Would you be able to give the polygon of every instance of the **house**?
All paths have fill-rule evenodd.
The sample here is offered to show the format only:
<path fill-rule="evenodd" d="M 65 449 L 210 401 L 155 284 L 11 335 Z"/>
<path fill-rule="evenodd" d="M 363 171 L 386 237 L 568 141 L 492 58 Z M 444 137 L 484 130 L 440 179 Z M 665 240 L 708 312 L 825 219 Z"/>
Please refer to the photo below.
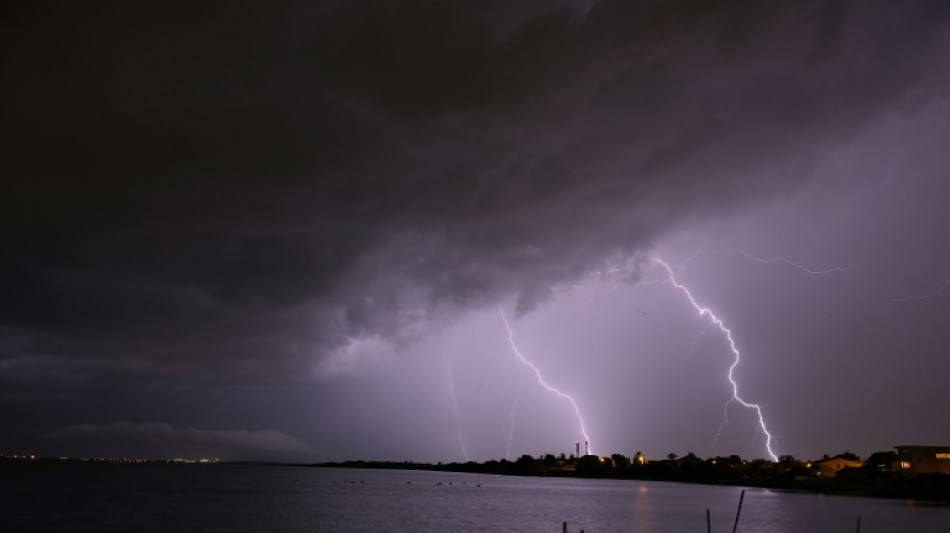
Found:
<path fill-rule="evenodd" d="M 901 474 L 912 476 L 920 474 L 941 474 L 950 475 L 950 446 L 895 445 L 897 450 Z"/>
<path fill-rule="evenodd" d="M 864 465 L 864 462 L 835 457 L 818 463 L 818 475 L 822 478 L 832 478 L 836 476 L 839 471 L 845 468 L 858 468 Z"/>

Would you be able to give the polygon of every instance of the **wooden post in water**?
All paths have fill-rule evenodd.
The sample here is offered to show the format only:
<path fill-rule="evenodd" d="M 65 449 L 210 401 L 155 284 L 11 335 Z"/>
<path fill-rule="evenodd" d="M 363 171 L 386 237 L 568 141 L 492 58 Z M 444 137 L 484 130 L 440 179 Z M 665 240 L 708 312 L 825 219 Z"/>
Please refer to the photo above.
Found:
<path fill-rule="evenodd" d="M 860 533 L 861 529 L 861 523 L 862 521 L 860 516 L 858 516 L 857 519 L 857 533 Z"/>
<path fill-rule="evenodd" d="M 567 523 L 568 522 L 564 521 L 562 523 L 562 533 L 567 533 Z"/>
<path fill-rule="evenodd" d="M 707 507 L 706 512 L 707 532 L 707 533 L 711 533 L 710 513 L 710 511 Z"/>
<path fill-rule="evenodd" d="M 743 489 L 741 493 L 740 499 L 734 524 L 733 533 L 735 533 L 740 515 L 741 511 L 742 504 L 744 499 L 744 494 L 745 490 Z"/>

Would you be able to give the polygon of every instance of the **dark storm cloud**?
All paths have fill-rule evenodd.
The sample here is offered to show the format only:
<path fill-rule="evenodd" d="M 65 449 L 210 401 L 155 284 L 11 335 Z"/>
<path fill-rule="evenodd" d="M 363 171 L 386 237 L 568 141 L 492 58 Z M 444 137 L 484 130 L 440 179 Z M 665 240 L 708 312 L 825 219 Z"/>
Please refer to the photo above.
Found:
<path fill-rule="evenodd" d="M 511 11 L 502 2 L 366 2 L 314 4 L 67 3 L 25 7 L 4 17 L 2 137 L 5 190 L 0 203 L 2 238 L 0 321 L 8 338 L 2 355 L 18 373 L 40 362 L 79 358 L 77 374 L 119 357 L 147 375 L 181 372 L 289 375 L 358 337 L 397 338 L 421 322 L 516 293 L 523 311 L 546 298 L 552 286 L 646 247 L 665 228 L 687 218 L 719 213 L 795 189 L 807 178 L 811 160 L 887 113 L 920 105 L 945 88 L 948 10 L 943 2 L 901 4 L 856 2 L 601 2 L 549 10 L 528 4 Z"/>

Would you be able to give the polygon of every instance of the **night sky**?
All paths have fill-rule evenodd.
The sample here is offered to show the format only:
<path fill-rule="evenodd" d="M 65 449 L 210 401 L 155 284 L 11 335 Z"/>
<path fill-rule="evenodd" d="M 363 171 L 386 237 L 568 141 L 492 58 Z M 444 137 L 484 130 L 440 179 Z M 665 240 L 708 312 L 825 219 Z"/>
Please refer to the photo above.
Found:
<path fill-rule="evenodd" d="M 769 450 L 808 459 L 849 450 L 863 456 L 901 444 L 950 445 L 950 208 L 950 5 L 945 1 L 407 1 L 25 2 L 0 12 L 0 451 L 9 454 L 175 457 L 317 461 L 352 459 L 455 461 L 573 452 L 584 431 L 569 399 L 546 390 L 537 376 L 575 401 L 594 453 L 769 456 Z M 753 410 L 734 400 L 728 373 L 735 360 L 725 332 L 694 307 L 660 262 L 670 265 L 676 282 L 728 329 L 742 358 L 732 371 L 741 398 L 760 407 L 771 442 Z"/>

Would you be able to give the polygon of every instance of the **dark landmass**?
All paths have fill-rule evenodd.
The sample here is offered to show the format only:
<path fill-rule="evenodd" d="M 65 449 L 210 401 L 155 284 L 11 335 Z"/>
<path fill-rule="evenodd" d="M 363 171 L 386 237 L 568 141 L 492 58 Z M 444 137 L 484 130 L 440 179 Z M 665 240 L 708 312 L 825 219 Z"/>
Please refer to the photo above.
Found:
<path fill-rule="evenodd" d="M 837 469 L 833 477 L 818 475 L 821 461 L 839 458 L 858 461 L 858 456 L 846 453 L 813 461 L 801 461 L 786 455 L 777 462 L 762 459 L 744 460 L 737 455 L 702 459 L 690 453 L 681 458 L 671 453 L 667 459 L 647 461 L 640 453 L 631 459 L 618 453 L 606 458 L 587 454 L 579 458 L 549 455 L 534 457 L 525 454 L 515 461 L 503 459 L 483 462 L 423 463 L 407 461 L 352 461 L 309 464 L 257 461 L 226 461 L 195 459 L 69 458 L 65 457 L 0 456 L 0 465 L 45 466 L 87 464 L 119 464 L 187 466 L 238 465 L 324 467 L 438 471 L 521 476 L 600 478 L 661 481 L 754 487 L 775 490 L 911 500 L 939 505 L 950 505 L 950 475 L 932 474 L 909 475 L 901 470 L 892 468 L 896 459 L 895 452 L 878 452 L 870 455 L 861 467 Z"/>
<path fill-rule="evenodd" d="M 148 458 L 98 457 L 48 457 L 28 455 L 0 455 L 0 466 L 9 465 L 83 465 L 87 464 L 132 465 L 182 465 L 186 466 L 195 465 L 199 466 L 212 465 L 244 465 L 267 466 L 312 466 L 308 464 L 285 462 L 250 460 L 240 460 L 224 461 L 217 459 L 170 459 Z"/>
<path fill-rule="evenodd" d="M 535 458 L 526 454 L 515 461 L 492 460 L 481 463 L 471 461 L 464 463 L 428 463 L 380 461 L 354 461 L 317 463 L 311 466 L 326 467 L 416 470 L 475 473 L 499 475 L 599 478 L 661 481 L 755 487 L 775 490 L 897 499 L 907 499 L 950 506 L 950 476 L 938 474 L 907 476 L 890 468 L 887 463 L 871 462 L 874 455 L 890 460 L 891 451 L 872 455 L 863 467 L 840 469 L 833 478 L 818 475 L 817 461 L 800 461 L 785 456 L 778 462 L 759 459 L 747 461 L 735 456 L 701 459 L 692 454 L 681 458 L 671 457 L 665 460 L 647 461 L 639 455 L 632 460 L 619 454 L 603 458 L 591 455 L 575 458 L 557 458 L 552 455 Z"/>

